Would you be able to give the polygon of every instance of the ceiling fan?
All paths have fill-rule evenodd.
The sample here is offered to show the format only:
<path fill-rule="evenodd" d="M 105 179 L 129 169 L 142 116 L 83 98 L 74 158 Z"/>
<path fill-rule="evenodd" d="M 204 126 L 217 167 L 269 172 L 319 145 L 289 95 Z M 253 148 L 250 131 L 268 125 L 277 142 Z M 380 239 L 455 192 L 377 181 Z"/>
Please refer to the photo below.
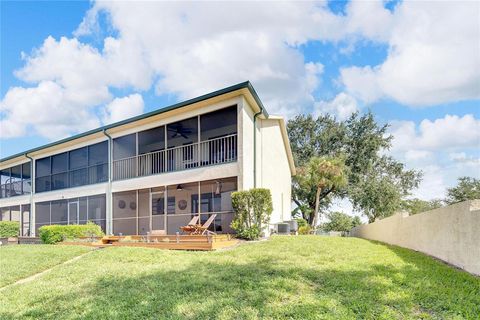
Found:
<path fill-rule="evenodd" d="M 178 136 L 182 136 L 183 138 L 188 139 L 188 137 L 187 135 L 192 133 L 192 129 L 190 128 L 182 127 L 184 126 L 180 123 L 176 124 L 173 124 L 169 126 L 168 127 L 168 131 L 173 132 L 172 138 L 174 138 Z"/>

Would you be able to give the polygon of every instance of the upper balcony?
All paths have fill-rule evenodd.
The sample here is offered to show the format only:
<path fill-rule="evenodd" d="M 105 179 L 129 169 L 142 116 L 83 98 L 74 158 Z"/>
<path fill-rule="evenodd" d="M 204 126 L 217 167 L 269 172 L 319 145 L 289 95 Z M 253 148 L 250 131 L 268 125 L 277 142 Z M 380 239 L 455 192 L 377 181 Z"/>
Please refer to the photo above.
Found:
<path fill-rule="evenodd" d="M 232 162 L 237 160 L 237 134 L 231 134 L 226 136 L 190 144 L 138 155 L 115 160 L 112 168 L 113 180 L 120 180 L 182 170 Z"/>

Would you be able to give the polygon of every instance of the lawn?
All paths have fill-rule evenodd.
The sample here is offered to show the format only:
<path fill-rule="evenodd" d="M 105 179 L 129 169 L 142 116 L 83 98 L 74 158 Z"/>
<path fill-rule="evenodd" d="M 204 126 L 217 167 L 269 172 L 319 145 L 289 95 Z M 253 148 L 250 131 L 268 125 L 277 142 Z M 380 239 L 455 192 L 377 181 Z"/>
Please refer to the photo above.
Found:
<path fill-rule="evenodd" d="M 204 319 L 457 319 L 478 319 L 480 312 L 480 279 L 455 269 L 424 255 L 408 250 L 354 238 L 332 238 L 313 236 L 294 237 L 274 237 L 268 241 L 243 245 L 232 250 L 217 252 L 186 252 L 124 247 L 97 250 L 70 264 L 59 266 L 31 282 L 12 286 L 0 292 L 0 319 Z M 71 248 L 52 246 L 52 253 L 61 248 L 66 250 Z"/>
<path fill-rule="evenodd" d="M 43 245 L 20 245 L 16 246 L 5 246 L 0 248 L 0 287 L 13 283 L 18 280 L 40 272 L 70 259 L 83 253 L 90 251 L 92 249 L 85 247 L 66 247 Z"/>

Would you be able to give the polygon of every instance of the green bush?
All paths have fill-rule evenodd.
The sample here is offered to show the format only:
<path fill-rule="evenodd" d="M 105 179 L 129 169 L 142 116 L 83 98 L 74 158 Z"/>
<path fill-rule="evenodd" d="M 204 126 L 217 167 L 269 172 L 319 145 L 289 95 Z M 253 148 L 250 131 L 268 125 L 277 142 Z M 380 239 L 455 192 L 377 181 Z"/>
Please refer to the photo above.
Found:
<path fill-rule="evenodd" d="M 273 210 L 271 194 L 270 189 L 259 188 L 243 191 L 239 191 L 232 193 L 232 203 L 235 213 L 231 226 L 236 232 L 238 237 L 249 240 L 254 240 L 259 238 L 263 227 L 269 222 L 270 216 Z"/>
<path fill-rule="evenodd" d="M 19 222 L 17 221 L 0 221 L 0 237 L 15 237 L 19 235 Z"/>
<path fill-rule="evenodd" d="M 301 218 L 296 218 L 293 220 L 296 220 L 299 228 L 302 227 L 307 226 L 308 224 L 308 223 L 305 219 Z"/>
<path fill-rule="evenodd" d="M 300 226 L 298 229 L 298 233 L 302 235 L 305 235 L 310 234 L 311 228 L 308 224 L 306 225 Z"/>
<path fill-rule="evenodd" d="M 53 225 L 43 226 L 39 228 L 39 235 L 43 243 L 48 244 L 53 244 L 69 239 L 73 239 L 83 237 L 103 236 L 104 234 L 102 231 L 100 226 L 94 223 L 89 221 L 84 225 Z"/>

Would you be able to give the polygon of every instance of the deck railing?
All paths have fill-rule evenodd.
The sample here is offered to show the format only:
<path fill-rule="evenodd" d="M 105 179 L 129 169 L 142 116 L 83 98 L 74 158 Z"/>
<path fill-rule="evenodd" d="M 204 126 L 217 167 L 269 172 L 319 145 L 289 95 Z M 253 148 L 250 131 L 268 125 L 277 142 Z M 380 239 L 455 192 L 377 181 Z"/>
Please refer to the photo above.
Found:
<path fill-rule="evenodd" d="M 186 169 L 225 163 L 236 161 L 237 157 L 237 134 L 234 134 L 222 137 L 191 144 L 139 155 L 113 161 L 113 180 L 119 180 L 162 173 L 182 170 Z"/>

